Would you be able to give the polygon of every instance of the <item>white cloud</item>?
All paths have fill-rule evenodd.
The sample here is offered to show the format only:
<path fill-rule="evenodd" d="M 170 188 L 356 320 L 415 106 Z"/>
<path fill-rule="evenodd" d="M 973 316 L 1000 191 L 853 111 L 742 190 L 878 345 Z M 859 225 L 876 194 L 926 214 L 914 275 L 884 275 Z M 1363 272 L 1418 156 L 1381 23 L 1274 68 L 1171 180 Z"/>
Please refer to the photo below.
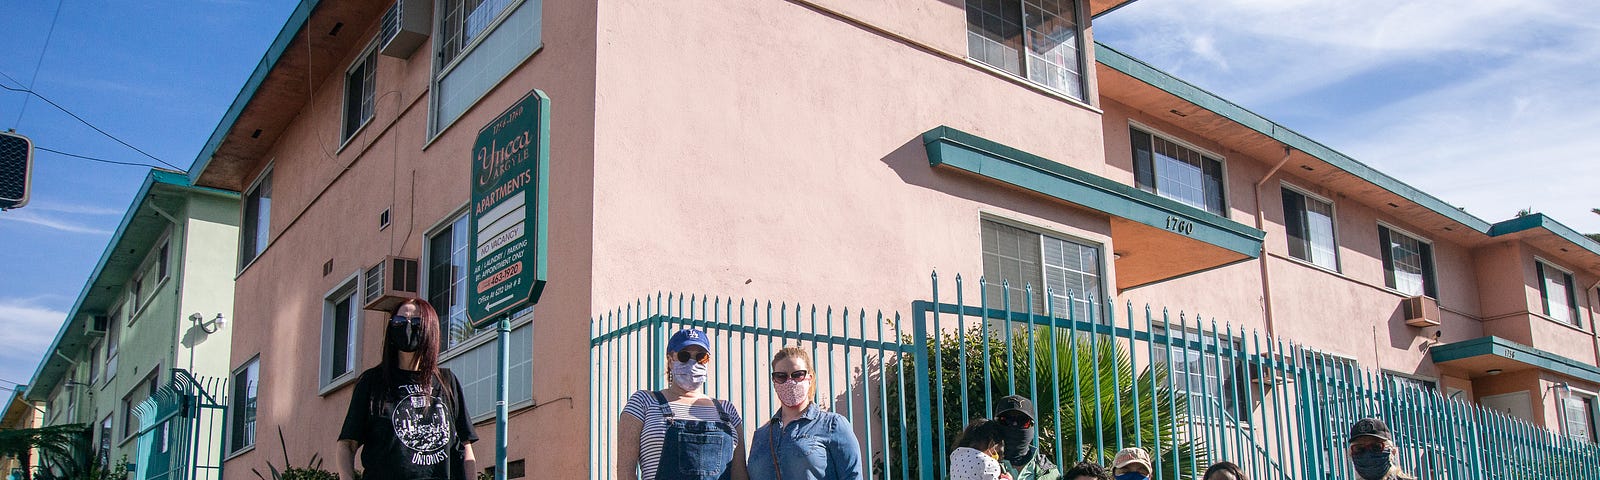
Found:
<path fill-rule="evenodd" d="M 1588 211 L 1600 205 L 1600 162 L 1595 162 L 1600 140 L 1600 69 L 1600 3 L 1578 0 L 1527 2 L 1426 0 L 1402 2 L 1368 0 L 1333 2 L 1309 0 L 1141 0 L 1096 21 L 1097 36 L 1108 44 L 1270 117 L 1293 116 L 1288 126 L 1491 222 L 1510 218 L 1518 209 L 1532 207 L 1584 233 L 1600 232 L 1600 216 Z"/>
<path fill-rule="evenodd" d="M 111 235 L 111 231 L 81 224 L 76 222 L 34 212 L 22 209 L 0 213 L 0 221 L 12 221 L 34 225 L 64 232 L 99 235 Z"/>
<path fill-rule="evenodd" d="M 35 211 L 46 211 L 70 214 L 87 215 L 119 215 L 125 212 L 120 209 L 105 207 L 94 205 L 87 205 L 64 203 L 59 203 L 48 201 L 33 201 L 26 208 Z"/>
<path fill-rule="evenodd" d="M 66 315 L 64 311 L 57 310 L 38 304 L 35 298 L 0 298 L 0 331 L 7 332 L 7 347 L 0 350 L 0 378 L 23 383 L 28 382 L 44 352 L 53 341 Z"/>

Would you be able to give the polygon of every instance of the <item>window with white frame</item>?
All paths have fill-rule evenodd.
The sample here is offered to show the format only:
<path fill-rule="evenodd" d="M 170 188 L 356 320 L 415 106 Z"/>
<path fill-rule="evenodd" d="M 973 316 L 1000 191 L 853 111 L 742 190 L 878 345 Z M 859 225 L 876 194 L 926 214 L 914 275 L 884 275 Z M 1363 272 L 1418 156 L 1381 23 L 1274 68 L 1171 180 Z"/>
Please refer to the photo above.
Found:
<path fill-rule="evenodd" d="M 140 426 L 134 410 L 140 403 L 154 395 L 159 386 L 159 380 L 158 375 L 160 367 L 151 370 L 145 378 L 123 397 L 120 413 L 122 419 L 121 438 L 125 439 L 137 433 Z"/>
<path fill-rule="evenodd" d="M 1423 378 L 1392 372 L 1384 371 L 1383 375 L 1385 379 L 1392 387 L 1401 392 L 1423 392 L 1432 393 L 1438 391 L 1438 384 L 1435 380 Z"/>
<path fill-rule="evenodd" d="M 109 313 L 105 336 L 106 354 L 104 379 L 107 383 L 117 374 L 117 364 L 122 326 L 122 310 L 120 305 Z"/>
<path fill-rule="evenodd" d="M 1173 325 L 1152 325 L 1153 333 L 1161 335 L 1177 332 L 1173 338 L 1170 363 L 1164 352 L 1165 342 L 1161 341 L 1161 346 L 1154 358 L 1154 362 L 1168 365 L 1174 393 L 1186 396 L 1189 415 L 1191 422 L 1221 423 L 1226 422 L 1249 423 L 1253 393 L 1241 340 L 1229 337 L 1217 332 L 1206 332 L 1192 329 L 1178 330 L 1169 328 Z"/>
<path fill-rule="evenodd" d="M 360 342 L 359 337 L 360 314 L 361 310 L 356 279 L 352 278 L 335 290 L 324 299 L 323 310 L 321 385 L 325 387 L 353 376 L 359 363 Z"/>
<path fill-rule="evenodd" d="M 966 0 L 968 55 L 973 59 L 1077 99 L 1084 99 L 1083 61 L 1081 51 L 1077 2 L 1073 0 Z"/>
<path fill-rule="evenodd" d="M 101 359 L 101 344 L 97 342 L 91 346 L 89 357 L 87 363 L 88 373 L 87 384 L 94 385 L 98 379 Z"/>
<path fill-rule="evenodd" d="M 257 399 L 259 383 L 259 356 L 251 359 L 232 373 L 232 395 L 229 408 L 229 432 L 228 452 L 236 452 L 254 445 L 256 440 L 257 414 Z"/>
<path fill-rule="evenodd" d="M 1378 228 L 1380 248 L 1385 272 L 1385 286 L 1411 296 L 1424 295 L 1437 298 L 1437 292 L 1432 245 L 1428 242 L 1380 224 Z"/>
<path fill-rule="evenodd" d="M 98 431 L 98 440 L 96 452 L 96 460 L 99 466 L 104 468 L 109 466 L 110 456 L 110 451 L 112 447 L 112 439 L 113 417 L 111 414 L 107 414 L 100 423 Z"/>
<path fill-rule="evenodd" d="M 366 48 L 356 62 L 346 71 L 345 82 L 342 135 L 341 142 L 346 141 L 352 136 L 374 116 L 375 73 L 377 64 L 377 44 L 374 43 Z"/>
<path fill-rule="evenodd" d="M 986 294 L 989 308 L 1005 309 L 1008 298 L 1011 311 L 1032 311 L 1037 314 L 1053 313 L 1058 317 L 1102 321 L 1104 311 L 1095 307 L 1103 301 L 1103 279 L 1101 275 L 1101 252 L 1099 246 L 1072 241 L 1023 229 L 988 219 L 981 220 L 984 276 L 990 286 Z M 1026 290 L 1030 285 L 1034 288 L 1030 306 Z M 1042 287 L 1047 287 L 1051 300 L 1047 310 L 1045 302 L 1046 290 Z"/>
<path fill-rule="evenodd" d="M 1226 215 L 1223 164 L 1222 160 L 1162 137 L 1131 126 L 1130 133 L 1136 184 L 1141 189 L 1217 215 Z"/>
<path fill-rule="evenodd" d="M 1332 203 L 1328 201 L 1285 186 L 1282 190 L 1285 226 L 1287 235 L 1289 253 L 1293 257 L 1332 271 L 1339 271 Z"/>
<path fill-rule="evenodd" d="M 542 26 L 538 3 L 519 0 L 442 0 L 438 5 L 434 48 L 435 58 L 429 129 L 430 135 L 435 135 L 453 122 L 487 92 L 540 47 Z"/>
<path fill-rule="evenodd" d="M 1566 394 L 1562 399 L 1561 418 L 1564 433 L 1577 439 L 1589 442 L 1596 442 L 1597 424 L 1597 417 L 1600 413 L 1597 409 L 1597 396 L 1592 393 L 1574 390 L 1569 387 Z"/>
<path fill-rule="evenodd" d="M 240 236 L 240 258 L 239 269 L 243 269 L 265 250 L 269 240 L 272 187 L 272 168 L 269 166 L 252 186 L 247 189 L 243 197 L 243 212 Z"/>
<path fill-rule="evenodd" d="M 1570 272 L 1541 260 L 1535 260 L 1536 270 L 1542 302 L 1542 311 L 1544 315 L 1561 322 L 1581 326 L 1581 321 L 1578 315 L 1575 282 Z"/>
<path fill-rule="evenodd" d="M 467 317 L 466 306 L 469 237 L 468 216 L 461 214 L 430 235 L 427 242 L 426 281 L 427 288 L 426 297 L 438 312 L 441 324 L 441 351 L 449 350 L 464 343 L 481 332 L 473 327 Z"/>
<path fill-rule="evenodd" d="M 159 286 L 166 277 L 166 264 L 168 252 L 168 240 L 162 239 L 156 248 L 151 250 L 148 256 L 141 265 L 130 277 L 129 284 L 128 311 L 133 312 L 128 319 L 130 324 L 136 321 L 146 305 L 155 298 Z"/>

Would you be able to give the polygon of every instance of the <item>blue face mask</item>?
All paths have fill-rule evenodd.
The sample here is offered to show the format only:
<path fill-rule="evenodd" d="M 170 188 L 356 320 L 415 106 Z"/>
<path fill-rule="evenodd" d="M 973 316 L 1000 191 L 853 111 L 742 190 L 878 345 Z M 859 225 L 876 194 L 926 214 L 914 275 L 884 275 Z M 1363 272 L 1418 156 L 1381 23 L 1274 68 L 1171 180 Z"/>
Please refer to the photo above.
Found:
<path fill-rule="evenodd" d="M 1393 466 L 1392 458 L 1388 450 L 1368 450 L 1352 455 L 1351 459 L 1356 471 L 1362 478 L 1370 480 L 1378 480 L 1384 478 Z"/>
<path fill-rule="evenodd" d="M 1115 480 L 1149 480 L 1150 477 L 1138 472 L 1126 472 L 1115 477 Z"/>

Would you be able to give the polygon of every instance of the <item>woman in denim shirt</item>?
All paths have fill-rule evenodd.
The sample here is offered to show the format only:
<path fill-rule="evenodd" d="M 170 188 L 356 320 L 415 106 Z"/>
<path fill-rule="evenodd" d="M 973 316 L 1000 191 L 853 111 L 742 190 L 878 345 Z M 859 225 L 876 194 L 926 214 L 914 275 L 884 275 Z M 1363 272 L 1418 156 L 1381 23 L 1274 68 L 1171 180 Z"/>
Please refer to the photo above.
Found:
<path fill-rule="evenodd" d="M 849 421 L 842 415 L 821 410 L 812 400 L 815 394 L 815 373 L 809 353 L 798 347 L 785 347 L 774 355 L 771 377 L 775 394 L 783 405 L 770 421 L 755 432 L 747 465 L 751 480 L 856 480 L 862 477 L 860 448 Z"/>

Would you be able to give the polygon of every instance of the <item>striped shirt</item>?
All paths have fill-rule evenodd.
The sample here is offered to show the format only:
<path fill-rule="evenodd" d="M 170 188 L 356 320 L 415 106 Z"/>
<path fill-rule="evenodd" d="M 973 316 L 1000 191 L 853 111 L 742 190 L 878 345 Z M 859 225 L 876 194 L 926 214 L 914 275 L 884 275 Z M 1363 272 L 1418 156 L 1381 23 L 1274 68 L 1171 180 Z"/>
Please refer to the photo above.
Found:
<path fill-rule="evenodd" d="M 666 431 L 666 425 L 662 418 L 659 405 L 650 391 L 643 390 L 632 393 L 625 407 L 624 412 L 639 419 L 643 425 L 640 438 L 640 480 L 654 480 L 660 457 Z M 674 416 L 681 419 L 689 418 L 710 422 L 720 422 L 721 418 L 715 404 L 695 405 L 667 403 Z M 715 400 L 731 413 L 734 421 L 734 432 L 742 428 L 742 419 L 736 408 L 730 403 L 724 400 Z"/>

